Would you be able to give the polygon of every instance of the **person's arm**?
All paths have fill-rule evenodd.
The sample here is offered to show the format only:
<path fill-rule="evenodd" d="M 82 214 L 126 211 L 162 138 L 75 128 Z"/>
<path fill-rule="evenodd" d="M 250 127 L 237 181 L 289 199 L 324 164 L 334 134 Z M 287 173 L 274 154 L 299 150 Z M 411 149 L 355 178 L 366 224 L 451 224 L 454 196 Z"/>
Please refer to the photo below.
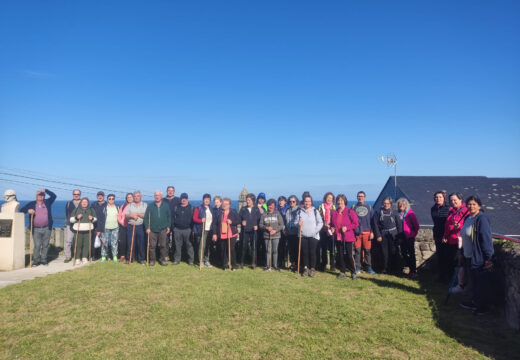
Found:
<path fill-rule="evenodd" d="M 315 233 L 318 233 L 323 227 L 323 223 L 324 223 L 322 218 L 321 215 L 317 214 L 319 215 L 315 217 L 316 219 L 316 224 Z"/>
<path fill-rule="evenodd" d="M 371 219 L 372 226 L 372 230 L 374 234 L 374 237 L 380 241 L 379 239 L 381 239 L 381 234 L 377 221 L 377 213 L 374 213 Z"/>
<path fill-rule="evenodd" d="M 265 213 L 261 215 L 259 223 L 259 228 L 264 231 L 266 227 L 264 221 L 265 221 L 266 213 Z"/>
<path fill-rule="evenodd" d="M 33 201 L 32 201 L 28 203 L 20 209 L 20 212 L 27 213 L 29 209 L 34 209 L 33 203 L 35 202 Z"/>
<path fill-rule="evenodd" d="M 415 238 L 417 235 L 420 228 L 416 215 L 413 212 L 409 214 L 411 223 L 413 228 L 412 238 Z"/>
<path fill-rule="evenodd" d="M 351 229 L 348 229 L 353 231 L 354 229 L 358 228 L 359 224 L 359 220 L 356 212 L 352 210 L 348 209 L 350 215 L 351 223 Z"/>
<path fill-rule="evenodd" d="M 489 220 L 486 215 L 481 215 L 479 221 L 479 236 L 477 241 L 481 242 L 480 243 L 486 268 L 492 267 L 492 262 L 491 262 L 494 251 L 492 237 L 491 228 Z"/>
<path fill-rule="evenodd" d="M 52 205 L 52 204 L 56 199 L 57 197 L 55 193 L 47 189 L 45 189 L 45 192 L 49 195 L 49 199 L 47 200 L 48 204 L 48 206 Z"/>
<path fill-rule="evenodd" d="M 202 219 L 199 219 L 199 209 L 197 206 L 193 212 L 192 222 L 193 220 L 193 222 L 198 224 L 202 224 Z"/>

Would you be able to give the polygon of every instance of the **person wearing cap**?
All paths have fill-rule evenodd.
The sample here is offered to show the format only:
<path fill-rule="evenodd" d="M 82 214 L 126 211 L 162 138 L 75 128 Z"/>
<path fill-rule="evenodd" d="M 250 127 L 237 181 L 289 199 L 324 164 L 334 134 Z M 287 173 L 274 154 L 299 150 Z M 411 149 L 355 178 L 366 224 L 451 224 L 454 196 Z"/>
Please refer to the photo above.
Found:
<path fill-rule="evenodd" d="M 156 191 L 154 194 L 154 201 L 151 205 L 147 206 L 144 219 L 144 223 L 147 235 L 149 233 L 149 256 L 150 260 L 149 265 L 154 267 L 156 258 L 156 247 L 159 243 L 160 257 L 159 261 L 162 266 L 166 266 L 167 246 L 166 248 L 167 235 L 170 231 L 171 223 L 171 214 L 169 205 L 163 200 L 161 191 Z"/>
<path fill-rule="evenodd" d="M 163 198 L 163 201 L 169 205 L 172 216 L 171 222 L 173 223 L 173 215 L 176 207 L 180 205 L 180 198 L 175 196 L 175 187 L 171 185 L 166 188 L 166 197 Z M 173 259 L 174 245 L 173 246 L 174 241 L 173 236 L 174 238 L 173 229 L 167 236 L 167 253 L 170 259 Z"/>
<path fill-rule="evenodd" d="M 72 257 L 72 247 L 74 239 L 74 232 L 72 228 L 73 224 L 70 222 L 70 218 L 73 211 L 79 206 L 81 199 L 81 192 L 79 189 L 75 189 L 72 191 L 73 199 L 67 202 L 65 208 L 66 220 L 65 235 L 65 239 L 64 248 L 65 258 L 64 262 L 67 263 L 71 261 Z"/>
<path fill-rule="evenodd" d="M 33 216 L 33 240 L 34 244 L 33 261 L 33 266 L 44 265 L 48 265 L 47 255 L 53 222 L 52 213 L 52 206 L 57 196 L 51 191 L 47 189 L 41 189 L 37 191 L 36 200 L 30 202 L 20 209 L 20 212 L 27 213 Z M 49 195 L 49 199 L 45 199 L 45 194 Z"/>
<path fill-rule="evenodd" d="M 193 207 L 189 204 L 188 193 L 182 193 L 180 197 L 180 206 L 177 206 L 174 211 L 172 227 L 174 228 L 174 241 L 175 247 L 174 260 L 173 264 L 176 265 L 180 263 L 183 243 L 185 245 L 188 255 L 188 265 L 194 265 L 194 252 L 193 245 L 191 241 L 191 236 L 192 230 L 191 230 L 193 215 Z"/>
<path fill-rule="evenodd" d="M 96 215 L 97 221 L 95 225 L 95 230 L 92 235 L 93 238 L 91 242 L 92 249 L 91 247 L 92 255 L 93 259 L 98 258 L 96 252 L 97 252 L 94 246 L 94 240 L 96 236 L 102 237 L 105 230 L 105 221 L 106 217 L 105 215 L 107 203 L 104 198 L 105 195 L 103 191 L 98 191 L 97 196 L 97 202 L 92 203 L 91 207 L 95 211 Z"/>
<path fill-rule="evenodd" d="M 203 263 L 205 267 L 212 267 L 210 260 L 210 245 L 207 240 L 212 238 L 209 235 L 211 231 L 211 227 L 213 220 L 213 214 L 210 207 L 211 199 L 211 194 L 204 194 L 202 199 L 203 203 L 194 209 L 193 216 L 193 232 L 195 237 L 195 241 L 197 257 L 200 257 L 200 252 L 201 240 L 204 248 L 202 250 Z"/>
<path fill-rule="evenodd" d="M 266 197 L 265 193 L 261 192 L 260 192 L 257 197 L 257 205 L 261 215 L 268 210 L 267 207 L 266 201 Z"/>
<path fill-rule="evenodd" d="M 115 195 L 110 193 L 107 197 L 107 203 L 103 210 L 103 214 L 105 221 L 104 227 L 104 231 L 102 235 L 101 250 L 101 262 L 105 262 L 108 257 L 108 250 L 110 247 L 111 250 L 113 262 L 117 262 L 118 247 L 119 237 L 119 230 L 118 217 L 119 207 L 115 203 Z"/>
<path fill-rule="evenodd" d="M 145 251 L 144 225 L 144 218 L 147 206 L 147 203 L 142 202 L 141 191 L 135 191 L 133 195 L 133 203 L 131 203 L 126 207 L 125 216 L 128 220 L 128 228 L 126 262 L 127 264 L 130 260 L 130 252 L 132 251 L 132 256 L 136 256 L 139 263 L 144 265 L 146 260 Z M 134 239 L 133 238 L 134 248 L 132 249 L 132 232 Z M 133 229 L 135 224 L 135 230 Z"/>

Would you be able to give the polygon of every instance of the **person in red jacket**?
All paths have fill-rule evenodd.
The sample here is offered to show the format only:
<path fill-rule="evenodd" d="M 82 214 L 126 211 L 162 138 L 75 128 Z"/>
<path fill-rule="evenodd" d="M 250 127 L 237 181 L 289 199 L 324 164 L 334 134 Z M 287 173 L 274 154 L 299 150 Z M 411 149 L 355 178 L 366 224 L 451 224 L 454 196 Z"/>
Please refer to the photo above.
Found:
<path fill-rule="evenodd" d="M 463 195 L 460 193 L 452 193 L 449 197 L 451 207 L 446 221 L 443 239 L 443 243 L 447 244 L 446 254 L 447 253 L 444 263 L 441 266 L 441 277 L 450 280 L 454 271 L 458 249 L 462 248 L 462 239 L 460 236 L 460 231 L 464 224 L 465 219 L 469 215 L 469 211 L 463 201 Z"/>
<path fill-rule="evenodd" d="M 356 240 L 354 231 L 359 225 L 358 218 L 356 212 L 346 207 L 347 205 L 347 197 L 343 194 L 339 194 L 336 199 L 337 209 L 332 211 L 331 231 L 335 240 L 337 250 L 336 252 L 339 263 L 340 272 L 337 278 L 342 278 L 346 277 L 346 267 L 348 266 L 351 276 L 354 281 L 357 277 L 354 256 L 354 244 Z"/>
<path fill-rule="evenodd" d="M 419 230 L 419 225 L 417 218 L 410 205 L 407 199 L 402 198 L 397 201 L 398 210 L 400 218 L 403 222 L 403 242 L 401 246 L 401 252 L 406 265 L 409 269 L 409 278 L 413 280 L 416 276 L 416 268 L 415 245 L 415 239 Z"/>
<path fill-rule="evenodd" d="M 221 242 L 221 255 L 223 267 L 224 270 L 229 270 L 229 264 L 231 263 L 232 270 L 236 270 L 236 254 L 235 247 L 238 234 L 237 224 L 238 226 L 240 223 L 240 218 L 237 212 L 230 208 L 231 200 L 228 198 L 224 198 L 222 202 L 222 210 L 212 223 L 212 241 L 216 242 L 218 238 Z M 231 258 L 228 255 L 230 252 Z"/>

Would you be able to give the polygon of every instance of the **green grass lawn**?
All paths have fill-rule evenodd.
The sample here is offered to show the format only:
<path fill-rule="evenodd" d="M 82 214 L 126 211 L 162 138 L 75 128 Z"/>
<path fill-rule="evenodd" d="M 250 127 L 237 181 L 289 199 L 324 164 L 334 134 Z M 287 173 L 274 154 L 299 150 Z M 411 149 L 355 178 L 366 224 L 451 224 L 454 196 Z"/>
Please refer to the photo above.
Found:
<path fill-rule="evenodd" d="M 215 268 L 202 270 L 186 265 L 147 268 L 141 265 L 99 264 L 6 287 L 0 290 L 0 357 L 5 359 L 86 358 L 122 358 L 155 359 L 173 358 L 222 359 L 332 359 L 398 358 L 435 359 L 443 358 L 470 359 L 490 357 L 511 359 L 520 354 L 520 342 L 517 334 L 507 328 L 499 310 L 479 318 L 457 307 L 456 298 L 447 306 L 441 305 L 446 293 L 445 289 L 423 277 L 420 283 L 384 275 L 364 276 L 359 280 L 337 279 L 332 274 L 318 273 L 316 278 L 297 279 L 288 271 L 264 273 L 261 269 L 226 272 Z"/>

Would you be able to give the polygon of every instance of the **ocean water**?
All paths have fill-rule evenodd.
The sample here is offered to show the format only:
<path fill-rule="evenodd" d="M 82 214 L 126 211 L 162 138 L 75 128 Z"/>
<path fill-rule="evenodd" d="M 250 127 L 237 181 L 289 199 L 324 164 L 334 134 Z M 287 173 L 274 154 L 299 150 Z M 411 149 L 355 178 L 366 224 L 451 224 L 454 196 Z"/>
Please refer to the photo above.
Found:
<path fill-rule="evenodd" d="M 64 227 L 65 221 L 65 209 L 67 201 L 56 200 L 52 205 L 53 227 L 57 228 Z M 231 200 L 231 207 L 236 210 L 238 209 L 238 200 Z M 200 200 L 190 200 L 190 205 L 197 206 L 203 202 Z M 29 202 L 30 201 L 20 201 L 20 208 Z M 320 205 L 321 201 L 315 201 L 313 205 L 317 208 Z M 30 226 L 28 217 L 26 217 L 26 227 Z M 121 205 L 123 202 L 119 201 L 115 201 L 117 205 Z M 367 201 L 368 204 L 373 205 L 374 201 Z M 349 203 L 349 207 L 352 203 Z"/>

